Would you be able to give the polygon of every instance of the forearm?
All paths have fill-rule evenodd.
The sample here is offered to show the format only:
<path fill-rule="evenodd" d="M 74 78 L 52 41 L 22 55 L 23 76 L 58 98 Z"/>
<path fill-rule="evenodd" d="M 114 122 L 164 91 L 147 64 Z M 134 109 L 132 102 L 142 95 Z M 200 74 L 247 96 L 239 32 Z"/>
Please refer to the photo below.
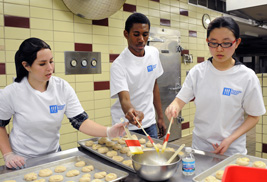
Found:
<path fill-rule="evenodd" d="M 177 106 L 177 113 L 178 111 L 177 115 L 178 115 L 186 103 L 180 99 L 176 97 L 175 97 L 174 101 L 171 103 L 175 103 Z"/>
<path fill-rule="evenodd" d="M 133 105 L 131 104 L 129 92 L 125 91 L 123 91 L 119 93 L 119 98 L 121 106 L 121 107 L 125 115 L 131 108 L 134 109 L 135 109 Z"/>
<path fill-rule="evenodd" d="M 247 132 L 255 126 L 258 122 L 260 118 L 260 116 L 254 116 L 248 115 L 248 116 L 242 125 L 234 132 L 229 136 L 229 138 L 231 141 L 232 142 L 234 141 L 241 136 Z"/>
<path fill-rule="evenodd" d="M 11 146 L 9 140 L 7 132 L 5 127 L 0 127 L 0 149 L 3 155 L 8 153 L 11 152 L 12 152 Z"/>
<path fill-rule="evenodd" d="M 107 135 L 107 127 L 106 127 L 95 122 L 89 119 L 86 119 L 82 124 L 79 129 L 79 131 L 80 131 L 85 134 L 92 136 L 99 137 L 106 137 Z"/>
<path fill-rule="evenodd" d="M 160 96 L 159 89 L 157 82 L 156 80 L 153 92 L 154 98 L 153 102 L 156 112 L 158 116 L 158 119 L 163 119 L 163 114 L 162 109 Z"/>

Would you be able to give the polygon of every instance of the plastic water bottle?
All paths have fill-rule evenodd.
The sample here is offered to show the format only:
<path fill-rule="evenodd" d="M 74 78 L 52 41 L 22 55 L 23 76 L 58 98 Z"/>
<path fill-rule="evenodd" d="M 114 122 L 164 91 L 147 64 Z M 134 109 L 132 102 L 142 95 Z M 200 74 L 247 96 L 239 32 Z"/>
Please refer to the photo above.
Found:
<path fill-rule="evenodd" d="M 185 150 L 186 153 L 185 154 L 182 158 L 182 171 L 185 176 L 189 176 L 194 174 L 195 172 L 195 158 L 192 152 L 192 148 L 190 147 L 186 147 Z"/>

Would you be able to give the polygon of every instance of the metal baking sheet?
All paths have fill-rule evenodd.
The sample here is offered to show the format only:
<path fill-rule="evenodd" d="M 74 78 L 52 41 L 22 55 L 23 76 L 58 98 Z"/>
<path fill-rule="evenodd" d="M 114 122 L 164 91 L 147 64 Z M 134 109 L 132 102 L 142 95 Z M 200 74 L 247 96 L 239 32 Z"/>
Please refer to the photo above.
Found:
<path fill-rule="evenodd" d="M 128 173 L 112 167 L 106 165 L 93 160 L 85 157 L 79 156 L 75 156 L 73 157 L 72 157 L 41 165 L 36 166 L 15 171 L 0 175 L 0 181 L 9 180 L 16 180 L 16 182 L 25 182 L 24 177 L 24 175 L 29 173 L 34 172 L 36 173 L 38 177 L 37 179 L 44 179 L 49 182 L 49 177 L 39 177 L 38 174 L 41 169 L 45 169 L 48 168 L 52 170 L 53 172 L 52 176 L 53 175 L 62 175 L 64 178 L 63 182 L 68 181 L 79 181 L 79 180 L 82 176 L 83 175 L 88 173 L 91 174 L 91 180 L 94 179 L 94 174 L 98 172 L 104 171 L 108 173 L 113 173 L 117 174 L 117 179 L 113 180 L 114 181 L 119 181 L 127 177 Z M 90 172 L 82 172 L 82 167 L 77 167 L 76 168 L 75 163 L 79 161 L 85 161 L 86 165 L 92 165 L 94 166 L 94 170 Z M 73 177 L 66 177 L 66 173 L 70 170 L 74 170 L 72 169 L 76 169 L 80 171 L 80 175 Z M 60 165 L 64 165 L 67 169 L 65 172 L 59 173 L 54 172 L 55 167 Z"/>
<path fill-rule="evenodd" d="M 84 148 L 99 156 L 100 156 L 105 159 L 114 163 L 130 171 L 135 173 L 135 171 L 134 169 L 130 167 L 125 165 L 121 162 L 116 161 L 109 157 L 104 154 L 99 153 L 97 150 L 92 149 L 92 147 L 89 147 L 85 145 L 85 142 L 90 140 L 94 142 L 96 144 L 98 144 L 98 140 L 102 137 L 96 137 L 94 138 L 86 139 L 78 141 L 79 144 Z M 137 134 L 139 133 L 129 132 L 133 135 L 135 135 L 139 138 L 138 139 L 144 138 L 146 141 L 147 142 L 149 141 L 147 137 L 145 135 Z M 125 154 L 123 154 L 118 151 L 117 151 L 119 156 L 121 156 L 125 159 L 123 160 L 131 160 L 131 157 L 130 157 Z M 180 146 L 168 143 L 167 142 L 167 147 L 170 147 L 175 149 L 176 150 L 179 148 L 179 147 Z M 156 144 L 160 143 L 162 146 L 163 141 L 158 139 L 155 139 L 153 138 L 154 143 Z M 155 147 L 149 148 L 147 147 L 142 150 L 153 150 L 154 148 Z M 122 147 L 127 146 L 126 144 L 122 144 L 121 143 Z M 103 144 L 102 146 L 107 146 Z M 111 149 L 108 146 L 109 150 Z M 117 143 L 116 141 L 113 142 Z M 144 143 L 143 145 L 145 145 Z"/>
<path fill-rule="evenodd" d="M 266 163 L 267 165 L 267 159 L 265 159 L 253 156 L 240 154 L 235 154 L 231 156 L 222 161 L 210 168 L 194 177 L 193 180 L 193 181 L 198 182 L 203 182 L 205 178 L 209 176 L 213 176 L 215 177 L 216 172 L 219 170 L 225 170 L 226 167 L 232 164 L 236 164 L 236 160 L 237 158 L 241 158 L 246 157 L 250 159 L 249 165 L 247 166 L 251 167 L 254 162 L 257 161 L 261 161 Z"/>

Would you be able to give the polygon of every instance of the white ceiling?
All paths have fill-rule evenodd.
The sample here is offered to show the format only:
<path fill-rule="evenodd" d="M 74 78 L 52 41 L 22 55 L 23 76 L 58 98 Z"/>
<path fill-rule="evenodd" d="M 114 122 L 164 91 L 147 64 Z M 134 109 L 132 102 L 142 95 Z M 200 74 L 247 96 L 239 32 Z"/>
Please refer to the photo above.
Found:
<path fill-rule="evenodd" d="M 230 11 L 227 12 L 231 14 L 231 15 L 239 17 L 243 17 L 241 18 L 234 18 L 238 23 L 240 27 L 240 34 L 243 36 L 249 35 L 249 34 L 255 37 L 267 37 L 267 4 L 265 5 L 263 5 L 246 8 Z"/>

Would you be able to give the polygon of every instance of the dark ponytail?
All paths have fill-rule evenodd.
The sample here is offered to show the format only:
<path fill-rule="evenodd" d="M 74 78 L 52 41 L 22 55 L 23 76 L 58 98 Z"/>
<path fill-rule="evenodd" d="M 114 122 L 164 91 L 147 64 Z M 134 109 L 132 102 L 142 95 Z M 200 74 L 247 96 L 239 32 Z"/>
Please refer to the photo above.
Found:
<path fill-rule="evenodd" d="M 50 46 L 47 43 L 40 39 L 36 38 L 30 38 L 23 41 L 15 55 L 15 61 L 17 77 L 16 76 L 15 82 L 19 82 L 26 76 L 28 76 L 28 72 L 24 67 L 22 64 L 23 61 L 26 61 L 29 66 L 31 66 L 37 57 L 37 52 L 42 49 L 49 49 L 51 50 Z"/>
<path fill-rule="evenodd" d="M 207 31 L 207 39 L 209 36 L 211 31 L 216 28 L 221 28 L 223 27 L 228 29 L 233 32 L 234 35 L 237 40 L 240 36 L 240 30 L 238 24 L 230 17 L 225 17 L 221 16 L 223 17 L 219 17 L 215 19 L 211 22 L 209 24 Z"/>

